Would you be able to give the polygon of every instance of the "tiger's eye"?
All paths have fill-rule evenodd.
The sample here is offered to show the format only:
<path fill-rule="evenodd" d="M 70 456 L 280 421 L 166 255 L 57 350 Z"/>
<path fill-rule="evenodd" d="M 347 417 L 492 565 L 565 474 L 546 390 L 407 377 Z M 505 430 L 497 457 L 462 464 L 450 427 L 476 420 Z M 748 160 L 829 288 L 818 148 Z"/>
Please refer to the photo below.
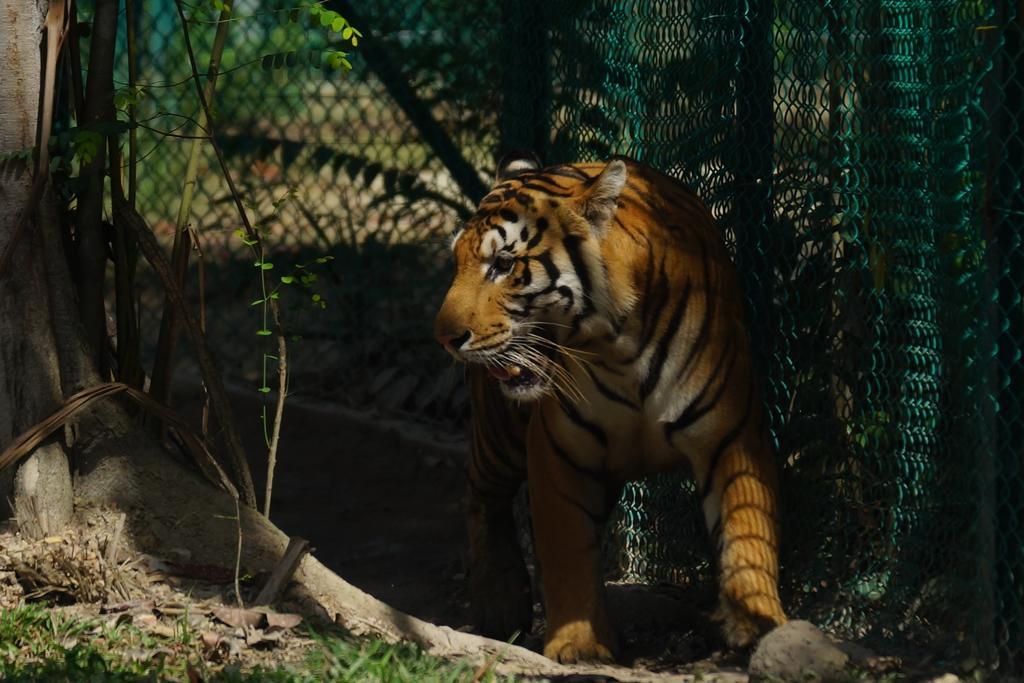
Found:
<path fill-rule="evenodd" d="M 506 254 L 500 254 L 495 258 L 493 267 L 495 272 L 499 274 L 505 274 L 511 271 L 514 266 L 515 261 L 512 257 Z"/>

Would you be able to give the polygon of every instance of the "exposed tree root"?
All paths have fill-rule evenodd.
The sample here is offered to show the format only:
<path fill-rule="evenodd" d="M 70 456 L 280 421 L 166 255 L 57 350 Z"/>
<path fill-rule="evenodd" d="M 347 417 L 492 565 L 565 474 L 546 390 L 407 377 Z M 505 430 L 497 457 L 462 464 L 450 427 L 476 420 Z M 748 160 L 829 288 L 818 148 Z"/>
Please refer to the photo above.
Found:
<path fill-rule="evenodd" d="M 171 548 L 187 548 L 193 562 L 233 567 L 237 545 L 234 500 L 173 459 L 128 424 L 118 410 L 106 405 L 92 412 L 89 432 L 102 436 L 84 444 L 81 474 L 76 483 L 76 498 L 84 504 L 113 505 L 127 513 L 128 529 L 138 547 L 158 554 Z M 611 666 L 561 666 L 525 648 L 427 623 L 393 608 L 343 580 L 308 554 L 297 570 L 290 594 L 307 607 L 358 635 L 379 637 L 389 641 L 412 641 L 434 656 L 467 658 L 500 673 L 560 678 L 569 676 L 626 681 L 693 681 L 693 676 L 671 675 Z M 288 536 L 255 510 L 242 507 L 242 565 L 249 573 L 271 570 L 287 548 Z M 727 673 L 717 680 L 746 680 L 746 675 Z"/>

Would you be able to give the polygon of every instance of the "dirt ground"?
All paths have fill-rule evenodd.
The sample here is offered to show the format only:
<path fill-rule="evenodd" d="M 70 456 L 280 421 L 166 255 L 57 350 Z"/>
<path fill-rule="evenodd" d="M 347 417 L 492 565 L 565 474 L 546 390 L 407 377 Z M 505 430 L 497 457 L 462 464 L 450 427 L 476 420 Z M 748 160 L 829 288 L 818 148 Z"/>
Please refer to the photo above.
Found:
<path fill-rule="evenodd" d="M 272 503 L 272 519 L 284 532 L 309 539 L 319 559 L 348 581 L 401 610 L 431 622 L 469 630 L 469 606 L 464 588 L 466 539 L 461 509 L 466 445 L 459 435 L 437 433 L 422 425 L 364 415 L 329 406 L 311 404 L 299 399 L 287 404 Z M 724 652 L 708 619 L 712 594 L 687 594 L 671 587 L 614 585 L 609 588 L 609 605 L 622 641 L 622 663 L 655 669 L 693 673 L 717 670 L 740 670 L 745 658 Z M 259 395 L 236 387 L 231 391 L 235 412 L 249 453 L 264 454 Z M 200 403 L 195 386 L 178 394 L 177 404 L 185 414 L 197 417 Z M 258 491 L 262 492 L 264 463 L 260 454 L 251 461 Z M 524 644 L 537 648 L 540 639 L 530 635 Z"/>
<path fill-rule="evenodd" d="M 465 625 L 467 612 L 461 585 L 462 560 L 465 544 L 459 502 L 464 486 L 458 439 L 438 435 L 443 444 L 434 447 L 402 437 L 398 427 L 390 427 L 367 415 L 316 407 L 299 400 L 286 404 L 272 498 L 271 520 L 286 533 L 308 539 L 317 558 L 351 583 L 402 610 L 424 619 L 457 627 Z M 265 484 L 265 458 L 259 394 L 234 387 L 230 394 L 261 499 Z M 197 416 L 201 401 L 195 390 L 181 393 L 176 399 L 183 414 Z M 416 435 L 425 442 L 431 435 L 422 427 Z"/>
<path fill-rule="evenodd" d="M 436 433 L 426 426 L 296 399 L 287 407 L 273 497 L 272 519 L 284 532 L 310 540 L 318 558 L 343 578 L 398 609 L 434 623 L 469 631 L 469 606 L 464 589 L 466 541 L 461 510 L 466 444 L 456 435 Z M 271 666 L 305 657 L 313 643 L 298 630 L 305 608 L 286 599 L 274 604 L 281 612 L 262 608 L 234 609 L 231 570 L 190 560 L 187 549 L 169 547 L 155 556 L 138 552 L 122 534 L 127 519 L 121 510 L 95 507 L 76 511 L 77 522 L 60 535 L 30 542 L 0 527 L 0 590 L 0 608 L 15 606 L 24 598 L 46 596 L 69 615 L 115 626 L 130 623 L 139 633 L 121 637 L 144 659 L 185 649 L 210 666 L 240 660 L 245 666 Z M 714 590 L 683 590 L 677 587 L 611 584 L 608 591 L 610 613 L 621 643 L 619 663 L 634 670 L 613 668 L 607 682 L 621 677 L 666 680 L 687 673 L 687 680 L 746 680 L 749 654 L 726 651 L 709 619 L 714 600 Z M 838 658 L 836 668 L 853 662 L 862 681 L 888 676 L 902 667 L 899 659 L 837 646 L 808 622 L 793 622 L 768 634 L 753 657 L 771 671 L 796 660 L 800 672 L 820 669 L 827 657 Z M 253 389 L 229 391 L 255 472 L 262 474 L 261 402 Z M 183 412 L 198 420 L 202 404 L 197 385 L 176 397 Z M 533 631 L 522 644 L 539 650 L 542 625 L 539 604 Z M 263 580 L 246 576 L 242 582 Z"/>

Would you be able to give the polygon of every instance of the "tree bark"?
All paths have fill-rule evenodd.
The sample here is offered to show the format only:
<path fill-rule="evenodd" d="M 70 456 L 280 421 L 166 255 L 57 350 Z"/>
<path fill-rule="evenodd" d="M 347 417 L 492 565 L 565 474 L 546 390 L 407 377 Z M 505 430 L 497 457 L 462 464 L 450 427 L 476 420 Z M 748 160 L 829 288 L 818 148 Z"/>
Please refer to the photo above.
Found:
<path fill-rule="evenodd" d="M 76 217 L 77 238 L 78 292 L 79 309 L 91 358 L 98 368 L 104 368 L 106 329 L 104 303 L 106 262 L 107 258 L 102 216 L 104 201 L 104 179 L 106 164 L 106 140 L 104 139 L 93 158 L 81 171 L 82 188 L 79 193 Z M 87 126 L 114 120 L 112 73 L 116 40 L 119 1 L 115 0 L 97 0 L 90 43 L 90 55 L 83 116 L 80 125 Z"/>
<path fill-rule="evenodd" d="M 15 248 L 11 271 L 0 280 L 0 447 L 55 409 L 62 401 L 60 356 L 53 330 L 45 235 L 54 228 L 55 212 L 41 209 L 35 213 L 32 224 Z M 22 0 L 0 0 L 0 15 L 6 23 L 0 89 L 0 157 L 35 146 L 42 73 L 40 42 L 45 7 Z M 15 471 L 0 473 L 0 511 L 15 514 L 24 532 L 33 536 L 49 534 L 69 522 L 72 507 L 71 484 L 67 458 L 59 441 L 46 442 Z M 5 246 L 12 240 L 19 219 L 28 201 L 32 179 L 28 161 L 23 157 L 3 162 L 0 171 L 0 245 Z M 9 499 L 14 501 L 14 510 L 7 509 Z"/>

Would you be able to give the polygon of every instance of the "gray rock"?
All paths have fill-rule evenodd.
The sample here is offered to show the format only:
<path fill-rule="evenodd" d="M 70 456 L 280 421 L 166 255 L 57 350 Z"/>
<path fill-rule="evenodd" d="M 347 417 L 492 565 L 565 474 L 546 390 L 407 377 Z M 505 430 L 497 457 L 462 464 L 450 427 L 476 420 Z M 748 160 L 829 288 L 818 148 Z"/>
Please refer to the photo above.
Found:
<path fill-rule="evenodd" d="M 843 671 L 849 662 L 849 656 L 835 645 L 814 625 L 805 621 L 791 621 L 767 633 L 760 641 L 751 658 L 749 666 L 749 676 L 752 683 L 760 681 L 778 681 L 808 683 L 826 683 L 843 679 Z"/>

